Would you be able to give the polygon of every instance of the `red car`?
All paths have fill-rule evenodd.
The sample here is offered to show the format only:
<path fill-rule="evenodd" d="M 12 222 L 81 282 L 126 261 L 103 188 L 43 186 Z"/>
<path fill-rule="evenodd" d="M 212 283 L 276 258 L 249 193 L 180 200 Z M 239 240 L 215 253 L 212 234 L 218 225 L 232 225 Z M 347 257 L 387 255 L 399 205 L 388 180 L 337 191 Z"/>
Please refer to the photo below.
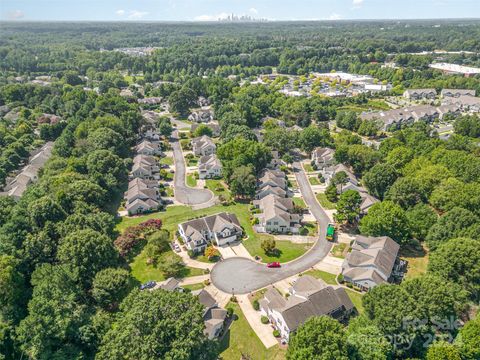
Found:
<path fill-rule="evenodd" d="M 267 266 L 269 268 L 277 268 L 281 267 L 281 266 L 279 262 L 270 262 L 272 263 L 268 263 Z"/>

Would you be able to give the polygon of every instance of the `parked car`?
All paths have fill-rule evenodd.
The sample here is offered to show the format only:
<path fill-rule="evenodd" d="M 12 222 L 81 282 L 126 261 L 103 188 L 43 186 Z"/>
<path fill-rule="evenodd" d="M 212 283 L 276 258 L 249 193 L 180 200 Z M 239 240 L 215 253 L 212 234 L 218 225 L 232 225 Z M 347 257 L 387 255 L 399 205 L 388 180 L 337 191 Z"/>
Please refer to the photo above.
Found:
<path fill-rule="evenodd" d="M 267 266 L 269 268 L 277 268 L 281 267 L 281 266 L 279 262 L 270 262 L 272 263 L 268 263 Z"/>
<path fill-rule="evenodd" d="M 150 289 L 154 287 L 156 284 L 156 282 L 154 281 L 148 281 L 147 283 L 143 284 L 140 286 L 140 290 Z"/>

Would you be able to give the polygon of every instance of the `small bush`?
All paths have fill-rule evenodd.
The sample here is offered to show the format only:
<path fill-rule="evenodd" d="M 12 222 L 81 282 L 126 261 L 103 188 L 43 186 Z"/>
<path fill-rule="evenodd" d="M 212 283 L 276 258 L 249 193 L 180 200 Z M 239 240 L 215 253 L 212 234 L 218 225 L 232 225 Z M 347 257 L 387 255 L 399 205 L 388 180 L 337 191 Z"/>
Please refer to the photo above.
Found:
<path fill-rule="evenodd" d="M 280 337 L 280 331 L 276 329 L 273 331 L 273 336 L 277 338 Z"/>
<path fill-rule="evenodd" d="M 351 283 L 347 283 L 346 286 L 349 288 L 353 288 L 353 285 Z"/>
<path fill-rule="evenodd" d="M 234 311 L 235 310 L 231 307 L 227 307 L 226 309 L 227 313 L 227 316 L 230 317 L 233 315 Z"/>
<path fill-rule="evenodd" d="M 236 297 L 237 296 L 232 295 L 230 299 L 231 302 L 237 303 L 238 301 Z"/>
<path fill-rule="evenodd" d="M 337 279 L 339 283 L 343 283 L 344 282 L 344 278 L 343 274 L 339 274 L 337 278 Z"/>
<path fill-rule="evenodd" d="M 299 230 L 299 234 L 303 236 L 309 235 L 308 234 L 308 229 L 305 227 L 301 227 Z"/>
<path fill-rule="evenodd" d="M 261 319 L 262 324 L 268 324 L 269 322 L 269 320 L 267 316 L 262 316 Z"/>
<path fill-rule="evenodd" d="M 259 311 L 260 308 L 259 301 L 255 299 L 253 302 L 253 304 L 252 304 L 254 309 L 257 311 Z"/>
<path fill-rule="evenodd" d="M 203 280 L 205 281 L 203 282 L 205 286 L 209 286 L 210 284 L 210 280 L 209 279 L 205 279 L 207 280 Z"/>

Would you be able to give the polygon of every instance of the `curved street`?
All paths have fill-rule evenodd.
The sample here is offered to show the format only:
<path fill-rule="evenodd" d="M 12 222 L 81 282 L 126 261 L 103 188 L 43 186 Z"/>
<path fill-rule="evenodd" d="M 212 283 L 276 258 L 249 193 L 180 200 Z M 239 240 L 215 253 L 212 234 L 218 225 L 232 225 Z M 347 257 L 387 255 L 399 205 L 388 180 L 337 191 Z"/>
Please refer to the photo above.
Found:
<path fill-rule="evenodd" d="M 174 183 L 174 196 L 177 201 L 186 205 L 197 205 L 206 203 L 213 199 L 213 194 L 210 190 L 204 189 L 197 189 L 186 186 L 186 168 L 183 154 L 179 140 L 178 131 L 176 131 L 172 134 L 171 141 L 175 166 Z"/>
<path fill-rule="evenodd" d="M 319 225 L 319 238 L 310 250 L 301 257 L 288 263 L 282 264 L 282 268 L 267 268 L 265 264 L 256 262 L 249 259 L 237 257 L 224 260 L 215 265 L 211 272 L 211 280 L 215 287 L 227 293 L 242 294 L 249 293 L 309 269 L 326 257 L 333 245 L 325 239 L 327 226 L 330 221 L 327 215 L 316 199 L 315 195 L 312 190 L 307 177 L 302 168 L 300 163 L 296 162 L 293 167 L 298 184 L 305 202 L 316 219 Z"/>

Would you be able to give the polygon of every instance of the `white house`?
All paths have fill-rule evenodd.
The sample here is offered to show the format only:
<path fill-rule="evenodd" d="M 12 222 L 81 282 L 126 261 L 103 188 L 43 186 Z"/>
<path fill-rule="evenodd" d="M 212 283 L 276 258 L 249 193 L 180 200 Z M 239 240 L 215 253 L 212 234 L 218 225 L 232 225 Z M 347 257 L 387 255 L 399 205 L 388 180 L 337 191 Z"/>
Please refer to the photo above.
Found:
<path fill-rule="evenodd" d="M 205 156 L 214 154 L 216 151 L 216 146 L 215 144 L 209 136 L 203 135 L 203 136 L 196 138 L 192 139 L 191 143 L 192 145 L 192 149 L 195 156 Z"/>
<path fill-rule="evenodd" d="M 135 152 L 138 154 L 153 156 L 163 156 L 162 148 L 159 142 L 152 142 L 147 140 L 143 140 L 142 142 L 138 144 L 135 148 Z"/>
<path fill-rule="evenodd" d="M 400 246 L 393 240 L 387 236 L 379 237 L 373 237 L 357 236 L 355 241 L 352 246 L 352 250 L 345 259 L 342 266 L 342 272 L 345 281 L 350 283 L 363 289 L 368 290 L 377 285 L 390 281 L 392 275 L 399 265 L 398 260 L 398 253 Z"/>
<path fill-rule="evenodd" d="M 222 165 L 220 161 L 215 154 L 200 157 L 198 162 L 199 178 L 201 179 L 205 179 L 221 177 L 222 173 Z"/>
<path fill-rule="evenodd" d="M 333 165 L 335 164 L 334 153 L 335 155 L 335 150 L 328 148 L 324 148 L 318 147 L 312 151 L 311 159 L 312 163 L 316 166 L 316 168 L 320 170 Z"/>
<path fill-rule="evenodd" d="M 288 298 L 283 297 L 276 289 L 271 287 L 260 301 L 260 309 L 262 314 L 268 317 L 272 326 L 280 332 L 282 340 L 288 341 L 290 334 L 296 331 L 298 327 L 304 323 L 310 318 L 316 316 L 329 316 L 341 322 L 346 321 L 351 314 L 356 310 L 344 288 L 340 287 L 327 286 L 323 281 L 314 278 L 308 275 L 303 275 L 297 279 L 290 289 Z"/>
<path fill-rule="evenodd" d="M 268 233 L 298 233 L 300 227 L 301 215 L 292 213 L 294 206 L 291 198 L 282 198 L 272 194 L 271 194 L 259 200 L 254 201 L 254 205 L 262 210 L 262 212 L 258 217 L 260 226 Z"/>
<path fill-rule="evenodd" d="M 241 237 L 243 232 L 237 217 L 233 214 L 223 212 L 217 214 L 191 220 L 178 225 L 178 231 L 188 249 L 196 253 L 200 253 L 204 251 L 208 244 L 213 241 L 218 247 L 239 240 Z"/>

